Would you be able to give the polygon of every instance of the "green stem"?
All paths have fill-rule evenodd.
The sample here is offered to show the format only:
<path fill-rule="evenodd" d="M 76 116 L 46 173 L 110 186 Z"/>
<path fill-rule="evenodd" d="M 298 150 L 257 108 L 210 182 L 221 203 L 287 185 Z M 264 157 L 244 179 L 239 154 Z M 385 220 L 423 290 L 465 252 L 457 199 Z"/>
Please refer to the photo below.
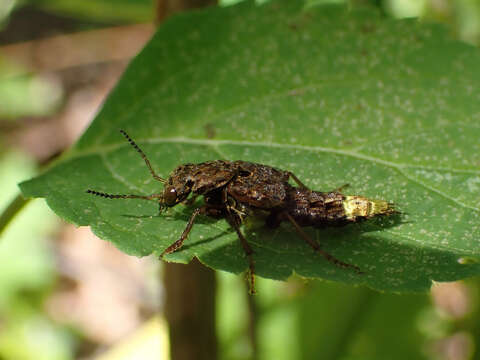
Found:
<path fill-rule="evenodd" d="M 0 216 L 0 236 L 6 228 L 10 222 L 15 216 L 31 199 L 26 199 L 19 193 L 10 203 Z"/>
<path fill-rule="evenodd" d="M 378 296 L 376 292 L 366 288 L 362 288 L 357 294 L 354 301 L 351 305 L 348 316 L 344 320 L 342 328 L 343 331 L 336 336 L 335 343 L 326 359 L 342 359 L 347 353 L 349 351 L 351 342 L 355 339 L 359 329 L 365 324 L 365 318 L 367 318 Z"/>
<path fill-rule="evenodd" d="M 258 313 L 259 311 L 255 296 L 249 293 L 249 286 L 251 286 L 244 281 L 245 286 L 245 296 L 247 297 L 248 313 L 248 336 L 250 344 L 252 350 L 252 354 L 250 360 L 257 360 L 259 357 L 258 336 L 257 332 L 258 318 Z"/>

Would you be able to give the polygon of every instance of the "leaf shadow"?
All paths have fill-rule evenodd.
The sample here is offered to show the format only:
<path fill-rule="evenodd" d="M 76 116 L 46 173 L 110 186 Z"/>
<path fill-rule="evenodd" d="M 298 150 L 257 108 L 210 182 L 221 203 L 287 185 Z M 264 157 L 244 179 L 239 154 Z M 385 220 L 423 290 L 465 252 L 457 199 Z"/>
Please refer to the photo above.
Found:
<path fill-rule="evenodd" d="M 254 251 L 255 274 L 269 279 L 284 280 L 294 274 L 307 278 L 320 278 L 354 284 L 364 284 L 374 289 L 398 292 L 410 292 L 427 291 L 433 281 L 452 281 L 478 274 L 480 270 L 480 258 L 467 257 L 470 261 L 463 263 L 459 260 L 464 257 L 462 253 L 425 244 L 421 249 L 416 243 L 395 240 L 372 232 L 381 228 L 375 223 L 353 224 L 343 227 L 321 229 L 305 228 L 306 232 L 319 243 L 322 249 L 343 260 L 351 259 L 352 263 L 359 266 L 365 272 L 360 276 L 353 272 L 332 265 L 320 255 L 315 253 L 311 248 L 296 232 L 289 224 L 284 224 L 279 228 L 273 230 L 266 227 L 244 230 L 244 235 Z M 238 251 L 233 252 L 231 245 L 224 245 L 207 254 L 201 256 L 203 262 L 214 268 L 239 273 L 248 269 L 248 261 L 239 243 L 235 245 Z M 393 220 L 385 223 L 385 219 L 379 220 L 383 227 L 393 227 L 403 222 L 400 216 Z"/>
<path fill-rule="evenodd" d="M 120 215 L 123 217 L 133 219 L 141 219 L 162 218 L 167 221 L 179 221 L 185 224 L 185 227 L 190 219 L 195 208 L 195 206 L 188 206 L 180 208 L 174 210 L 176 211 L 162 213 L 158 212 L 154 215 L 134 215 L 128 214 Z M 234 228 L 230 227 L 229 228 L 216 234 L 201 240 L 196 241 L 192 244 L 185 244 L 177 251 L 188 251 L 188 250 L 213 241 L 234 232 Z M 222 217 L 213 217 L 201 214 L 196 217 L 194 224 L 211 225 L 223 219 Z M 180 237 L 181 232 L 177 235 Z"/>
<path fill-rule="evenodd" d="M 206 243 L 208 243 L 227 235 L 232 233 L 235 230 L 232 228 L 227 229 L 229 230 L 225 230 L 217 234 L 199 241 L 197 241 L 193 244 L 187 244 L 183 245 L 181 249 L 186 251 L 190 249 Z"/>
<path fill-rule="evenodd" d="M 352 227 L 357 229 L 355 230 L 361 233 L 366 233 L 379 230 L 391 228 L 404 224 L 411 223 L 411 221 L 406 221 L 403 217 L 404 213 L 397 213 L 387 216 L 382 216 L 376 217 L 372 219 L 364 220 L 355 223 L 347 224 L 346 227 Z"/>
<path fill-rule="evenodd" d="M 154 215 L 140 215 L 124 214 L 120 216 L 131 219 L 138 219 L 159 218 L 163 218 L 167 220 L 173 219 L 174 220 L 180 220 L 186 223 L 189 221 L 196 206 L 192 206 L 190 207 L 184 207 L 181 211 L 177 210 L 173 212 L 158 212 Z M 195 220 L 195 224 L 212 224 L 223 218 L 221 217 L 217 218 L 199 214 Z"/>

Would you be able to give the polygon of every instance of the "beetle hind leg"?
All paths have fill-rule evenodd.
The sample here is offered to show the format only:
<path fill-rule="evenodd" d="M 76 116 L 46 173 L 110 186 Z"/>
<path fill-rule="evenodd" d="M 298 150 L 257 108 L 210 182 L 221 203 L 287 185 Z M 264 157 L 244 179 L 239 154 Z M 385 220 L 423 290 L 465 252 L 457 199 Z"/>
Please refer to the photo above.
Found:
<path fill-rule="evenodd" d="M 325 259 L 336 266 L 344 268 L 349 268 L 354 270 L 358 274 L 364 274 L 359 267 L 354 265 L 343 262 L 327 252 L 321 249 L 319 245 L 312 239 L 303 230 L 296 222 L 291 215 L 285 212 L 286 217 L 294 227 L 299 235 L 318 253 L 322 255 Z"/>
<path fill-rule="evenodd" d="M 300 188 L 309 189 L 306 185 L 304 185 L 296 175 L 292 172 L 288 171 L 287 173 L 289 177 L 293 179 L 296 184 L 297 182 L 297 184 Z"/>

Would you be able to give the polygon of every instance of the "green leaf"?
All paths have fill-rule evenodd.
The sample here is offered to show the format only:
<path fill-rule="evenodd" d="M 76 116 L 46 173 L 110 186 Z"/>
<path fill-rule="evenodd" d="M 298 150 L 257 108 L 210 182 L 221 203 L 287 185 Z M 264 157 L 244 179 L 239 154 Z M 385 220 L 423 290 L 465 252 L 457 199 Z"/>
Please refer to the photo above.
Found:
<path fill-rule="evenodd" d="M 304 228 L 329 252 L 343 261 L 360 266 L 365 276 L 333 266 L 311 250 L 287 223 L 276 231 L 248 224 L 242 228 L 255 253 L 257 275 L 282 280 L 294 273 L 306 277 L 330 279 L 389 291 L 418 291 L 428 289 L 432 281 L 451 281 L 480 273 L 480 173 L 479 144 L 480 96 L 480 50 L 453 40 L 438 26 L 385 19 L 370 11 L 347 12 L 343 7 L 318 7 L 303 9 L 300 2 L 283 0 L 256 7 L 251 1 L 225 8 L 210 8 L 173 17 L 163 24 L 142 52 L 135 58 L 93 123 L 74 147 L 46 173 L 20 186 L 26 196 L 45 197 L 56 214 L 78 225 L 90 225 L 97 235 L 114 243 L 119 249 L 134 255 L 158 254 L 180 236 L 193 209 L 180 205 L 159 216 L 155 202 L 103 199 L 84 193 L 88 189 L 119 194 L 162 192 L 162 184 L 153 180 L 140 156 L 117 131 L 123 128 L 138 142 L 160 175 L 166 177 L 178 164 L 216 159 L 239 159 L 261 163 L 292 171 L 312 189 L 327 191 L 350 182 L 347 193 L 392 201 L 402 213 L 398 222 L 390 219 L 316 231 Z M 166 257 L 169 261 L 188 262 L 194 255 L 210 267 L 237 273 L 244 271 L 248 264 L 237 237 L 225 220 L 200 217 L 182 249 Z"/>

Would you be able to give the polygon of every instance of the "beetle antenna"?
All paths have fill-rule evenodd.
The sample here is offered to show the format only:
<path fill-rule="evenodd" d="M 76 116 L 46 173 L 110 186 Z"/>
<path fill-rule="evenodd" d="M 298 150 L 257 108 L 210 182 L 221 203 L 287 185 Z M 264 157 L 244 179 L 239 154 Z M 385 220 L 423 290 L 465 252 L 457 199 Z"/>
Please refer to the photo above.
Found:
<path fill-rule="evenodd" d="M 125 137 L 132 147 L 134 147 L 137 152 L 138 152 L 145 162 L 151 174 L 154 179 L 163 183 L 166 183 L 166 180 L 156 174 L 152 167 L 150 162 L 147 157 L 137 144 L 131 138 L 124 130 L 120 129 L 121 134 Z"/>
<path fill-rule="evenodd" d="M 86 192 L 100 197 L 112 199 L 138 199 L 153 200 L 162 199 L 162 195 L 160 194 L 155 194 L 143 196 L 144 195 L 136 195 L 130 194 L 126 195 L 122 194 L 110 194 L 88 189 Z"/>

